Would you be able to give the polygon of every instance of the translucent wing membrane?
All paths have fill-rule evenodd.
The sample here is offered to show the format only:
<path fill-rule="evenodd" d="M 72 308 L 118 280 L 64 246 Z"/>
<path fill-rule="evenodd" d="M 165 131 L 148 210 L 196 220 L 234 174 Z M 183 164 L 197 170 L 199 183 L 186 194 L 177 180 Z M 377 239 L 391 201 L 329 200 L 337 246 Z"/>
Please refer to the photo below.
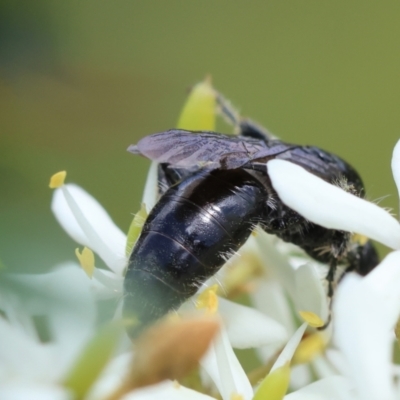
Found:
<path fill-rule="evenodd" d="M 152 160 L 162 163 L 168 163 L 175 166 L 186 167 L 190 167 L 196 165 L 203 165 L 213 169 L 219 168 L 224 169 L 233 169 L 241 167 L 253 160 L 273 156 L 287 150 L 287 146 L 283 146 L 278 143 L 267 144 L 266 142 L 256 139 L 241 137 L 229 136 L 207 131 L 195 132 L 175 129 L 159 133 L 145 137 L 139 141 L 137 145 L 132 145 L 127 150 L 135 154 L 140 154 Z"/>

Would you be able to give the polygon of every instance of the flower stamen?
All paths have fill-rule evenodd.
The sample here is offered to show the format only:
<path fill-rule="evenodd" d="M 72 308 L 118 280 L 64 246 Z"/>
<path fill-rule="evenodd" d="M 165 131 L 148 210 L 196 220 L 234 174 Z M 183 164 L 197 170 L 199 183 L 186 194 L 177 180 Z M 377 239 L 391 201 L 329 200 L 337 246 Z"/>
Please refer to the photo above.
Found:
<path fill-rule="evenodd" d="M 77 257 L 82 268 L 88 276 L 90 278 L 92 278 L 95 267 L 95 262 L 94 255 L 93 251 L 86 247 L 85 246 L 80 254 L 79 249 L 80 248 L 75 248 L 75 253 Z"/>
<path fill-rule="evenodd" d="M 61 171 L 51 176 L 49 186 L 51 189 L 55 189 L 60 187 L 64 185 L 64 183 L 67 173 L 66 171 Z"/>
<path fill-rule="evenodd" d="M 201 309 L 206 309 L 206 311 L 210 314 L 214 314 L 217 312 L 218 308 L 218 298 L 216 294 L 219 285 L 215 284 L 205 290 L 201 293 L 199 295 L 197 299 L 196 306 L 196 308 Z"/>
<path fill-rule="evenodd" d="M 326 346 L 326 341 L 321 333 L 315 333 L 304 338 L 300 343 L 297 349 L 293 358 L 293 364 L 301 364 L 308 363 L 318 356 L 325 350 Z"/>
<path fill-rule="evenodd" d="M 299 314 L 304 321 L 311 327 L 315 328 L 319 328 L 323 326 L 324 326 L 324 321 L 316 314 L 310 311 L 299 311 Z"/>

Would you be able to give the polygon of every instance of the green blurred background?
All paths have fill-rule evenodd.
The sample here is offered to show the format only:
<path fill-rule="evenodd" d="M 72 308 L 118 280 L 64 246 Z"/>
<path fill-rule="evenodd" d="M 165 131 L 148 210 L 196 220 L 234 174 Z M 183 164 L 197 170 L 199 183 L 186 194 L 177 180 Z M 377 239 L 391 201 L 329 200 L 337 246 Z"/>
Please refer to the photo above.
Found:
<path fill-rule="evenodd" d="M 391 194 L 379 203 L 397 210 L 397 191 L 391 177 L 390 164 L 391 151 L 400 133 L 400 115 L 398 111 L 400 88 L 400 3 L 396 1 L 257 1 L 247 2 L 163 1 L 37 0 L 33 1 L 1 0 L 0 9 L 0 258 L 6 266 L 17 271 L 47 270 L 60 261 L 74 258 L 75 245 L 58 226 L 50 211 L 51 191 L 47 186 L 50 175 L 62 169 L 68 170 L 68 181 L 80 184 L 102 203 L 119 226 L 126 232 L 133 213 L 138 210 L 148 162 L 125 152 L 127 146 L 146 134 L 174 127 L 188 88 L 210 73 L 217 88 L 240 107 L 243 114 L 254 118 L 286 141 L 316 145 L 338 154 L 353 164 L 363 176 L 370 200 Z"/>

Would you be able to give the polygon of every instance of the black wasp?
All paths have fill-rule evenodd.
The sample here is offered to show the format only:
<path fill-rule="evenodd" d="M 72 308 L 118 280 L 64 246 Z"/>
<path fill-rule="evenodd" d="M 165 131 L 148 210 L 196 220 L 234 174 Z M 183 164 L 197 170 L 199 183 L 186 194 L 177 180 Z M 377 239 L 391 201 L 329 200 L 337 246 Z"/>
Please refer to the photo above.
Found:
<path fill-rule="evenodd" d="M 333 297 L 333 285 L 337 264 L 345 265 L 346 271 L 355 271 L 362 275 L 366 274 L 378 264 L 378 256 L 370 240 L 363 244 L 352 241 L 350 232 L 327 229 L 310 222 L 282 203 L 271 184 L 266 163 L 272 159 L 283 159 L 295 163 L 328 182 L 337 185 L 358 196 L 364 196 L 363 183 L 356 171 L 346 162 L 337 156 L 315 147 L 289 144 L 276 139 L 265 130 L 249 120 L 238 118 L 222 97 L 219 97 L 222 111 L 240 129 L 236 137 L 205 131 L 194 132 L 174 129 L 145 137 L 127 150 L 158 162 L 160 199 L 150 213 L 130 256 L 128 268 L 124 283 L 124 315 L 141 323 L 131 328 L 129 334 L 134 337 L 146 326 L 178 307 L 196 292 L 203 282 L 216 273 L 226 261 L 226 255 L 235 253 L 245 242 L 256 225 L 287 242 L 297 245 L 317 261 L 328 264 L 328 297 Z"/>

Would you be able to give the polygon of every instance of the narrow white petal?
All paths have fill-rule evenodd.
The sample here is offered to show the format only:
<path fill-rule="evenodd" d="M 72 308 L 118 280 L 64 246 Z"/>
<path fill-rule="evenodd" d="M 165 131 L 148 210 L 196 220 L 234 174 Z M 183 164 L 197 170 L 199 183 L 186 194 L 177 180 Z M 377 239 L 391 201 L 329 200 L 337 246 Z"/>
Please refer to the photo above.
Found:
<path fill-rule="evenodd" d="M 158 162 L 153 161 L 149 169 L 145 185 L 144 193 L 143 194 L 142 201 L 146 206 L 147 213 L 149 213 L 156 203 L 158 195 Z"/>
<path fill-rule="evenodd" d="M 400 139 L 396 144 L 394 148 L 391 163 L 391 165 L 393 177 L 397 187 L 399 199 L 400 197 Z M 400 213 L 400 210 L 397 211 Z"/>
<path fill-rule="evenodd" d="M 395 249 L 400 249 L 400 223 L 386 211 L 375 204 L 362 199 L 326 182 L 320 178 L 308 172 L 303 168 L 284 160 L 273 160 L 268 162 L 268 172 L 273 186 L 284 203 L 312 222 L 330 229 L 336 229 L 359 233 Z"/>
<path fill-rule="evenodd" d="M 327 297 L 321 278 L 313 263 L 307 263 L 300 267 L 295 272 L 295 280 L 296 284 L 295 299 L 295 306 L 298 311 L 309 311 L 314 313 L 324 321 L 327 321 L 329 312 Z"/>
<path fill-rule="evenodd" d="M 122 400 L 215 400 L 214 398 L 185 387 L 176 382 L 167 381 L 159 384 L 141 389 L 136 390 L 127 395 L 123 396 Z"/>
<path fill-rule="evenodd" d="M 249 381 L 230 344 L 228 336 L 224 328 L 222 328 L 219 335 L 217 336 L 206 355 L 203 358 L 200 363 L 214 382 L 224 400 L 231 400 L 233 394 L 238 394 L 242 395 L 244 400 L 251 400 L 253 396 L 253 390 Z"/>
<path fill-rule="evenodd" d="M 252 348 L 269 345 L 274 345 L 278 347 L 282 346 L 288 339 L 288 335 L 286 329 L 279 323 L 271 318 L 252 308 L 248 307 L 220 298 L 219 299 L 219 312 L 224 322 L 232 347 L 237 348 Z"/>
<path fill-rule="evenodd" d="M 294 392 L 289 394 L 284 397 L 285 400 L 354 400 L 356 399 L 352 393 L 352 385 L 346 378 L 339 376 L 333 376 L 328 378 L 322 379 Z"/>
<path fill-rule="evenodd" d="M 104 369 L 94 384 L 90 389 L 89 393 L 85 396 L 85 400 L 99 400 L 108 399 L 122 384 L 127 372 L 131 367 L 133 356 L 133 352 L 129 351 L 113 358 Z"/>
<path fill-rule="evenodd" d="M 252 302 L 256 309 L 283 325 L 290 334 L 296 330 L 292 309 L 284 290 L 278 281 L 274 279 L 259 279 L 257 282 L 257 287 L 250 295 Z"/>
<path fill-rule="evenodd" d="M 294 271 L 288 260 L 287 254 L 282 254 L 277 248 L 277 242 L 280 240 L 275 236 L 269 235 L 262 230 L 258 228 L 256 238 L 261 254 L 263 260 L 267 270 L 267 273 L 272 273 L 280 282 L 287 291 L 288 294 L 294 293 L 295 288 L 294 275 Z"/>
<path fill-rule="evenodd" d="M 361 278 L 353 274 L 346 277 L 338 288 L 334 305 L 335 321 L 335 341 L 346 359 L 349 366 L 350 377 L 354 380 L 360 397 L 364 400 L 395 399 L 395 394 L 392 379 L 392 368 L 391 363 L 393 336 L 393 328 L 400 312 L 400 294 L 398 289 L 400 285 L 400 251 L 390 253 L 374 271 L 374 275 Z"/>
<path fill-rule="evenodd" d="M 294 332 L 295 328 L 292 311 L 287 297 L 284 290 L 278 281 L 265 279 L 257 281 L 257 289 L 250 294 L 252 301 L 256 308 L 266 315 L 281 323 L 286 328 L 287 332 Z"/>
<path fill-rule="evenodd" d="M 122 231 L 116 226 L 102 206 L 89 194 L 77 185 L 72 184 L 68 184 L 54 191 L 52 203 L 52 210 L 56 218 L 65 231 L 76 241 L 81 244 L 90 248 L 100 256 L 110 269 L 121 275 L 126 264 L 125 251 L 126 237 Z"/>
<path fill-rule="evenodd" d="M 307 323 L 303 323 L 297 330 L 288 342 L 271 369 L 270 373 L 275 370 L 285 365 L 290 362 L 300 342 L 307 327 Z"/>
<path fill-rule="evenodd" d="M 132 353 L 130 352 L 121 355 L 113 359 L 105 369 L 89 393 L 85 398 L 87 400 L 100 400 L 107 399 L 121 386 L 124 377 L 132 362 Z M 122 397 L 123 400 L 187 400 L 213 400 L 215 399 L 182 386 L 178 382 L 165 381 L 158 384 L 135 390 Z"/>
<path fill-rule="evenodd" d="M 102 270 L 95 268 L 93 273 L 93 277 L 106 288 L 116 296 L 120 296 L 122 294 L 123 280 L 122 276 L 118 276 L 110 271 Z"/>

